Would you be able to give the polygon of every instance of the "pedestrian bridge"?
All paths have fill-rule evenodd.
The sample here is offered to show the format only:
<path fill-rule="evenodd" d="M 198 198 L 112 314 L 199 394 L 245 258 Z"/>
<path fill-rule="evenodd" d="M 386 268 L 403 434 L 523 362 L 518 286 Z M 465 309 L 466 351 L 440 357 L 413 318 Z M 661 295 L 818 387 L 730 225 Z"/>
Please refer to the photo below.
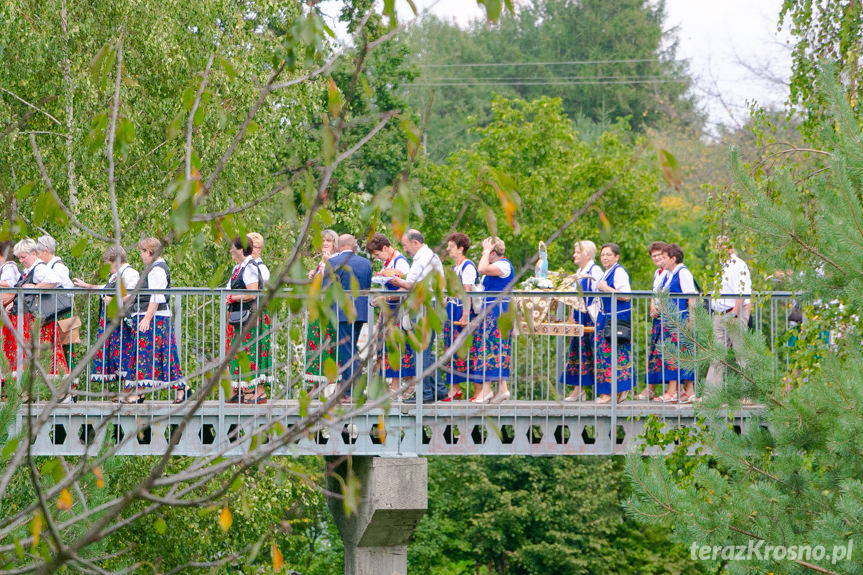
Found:
<path fill-rule="evenodd" d="M 394 404 L 389 408 L 355 409 L 349 405 L 338 405 L 327 411 L 324 404 L 311 405 L 303 416 L 297 400 L 276 400 L 264 406 L 242 406 L 206 401 L 192 414 L 182 432 L 177 431 L 189 410 L 166 401 L 151 401 L 141 405 L 122 405 L 106 402 L 84 402 L 55 406 L 46 412 L 38 405 L 19 409 L 13 431 L 25 431 L 27 418 L 36 421 L 41 414 L 47 416 L 32 440 L 32 455 L 95 455 L 107 447 L 115 447 L 117 455 L 161 455 L 168 449 L 172 434 L 180 433 L 171 452 L 180 456 L 238 456 L 272 441 L 282 444 L 272 450 L 272 455 L 345 455 L 406 457 L 436 455 L 601 455 L 622 454 L 638 446 L 647 419 L 654 416 L 670 426 L 693 426 L 696 415 L 693 405 L 659 405 L 633 401 L 617 405 L 574 404 L 557 401 L 510 401 L 496 405 L 476 405 L 463 402 L 427 404 L 420 409 Z M 727 413 L 731 425 L 744 432 L 751 418 L 763 411 L 758 405 Z M 291 431 L 308 426 L 308 430 L 294 436 Z"/>
<path fill-rule="evenodd" d="M 107 450 L 122 455 L 160 455 L 166 453 L 195 457 L 236 456 L 258 448 L 274 455 L 300 455 L 413 457 L 431 455 L 620 455 L 639 446 L 646 423 L 655 418 L 670 428 L 694 426 L 701 404 L 661 403 L 629 399 L 619 403 L 600 404 L 592 400 L 563 401 L 568 391 L 559 378 L 566 366 L 571 334 L 581 332 L 568 323 L 573 292 L 515 292 L 511 301 L 525 313 L 516 320 L 512 352 L 511 399 L 494 405 L 460 401 L 412 404 L 403 402 L 381 385 L 375 345 L 378 326 L 374 310 L 358 344 L 367 363 L 363 376 L 366 389 L 385 389 L 348 403 L 310 398 L 302 376 L 305 370 L 307 313 L 293 313 L 288 305 L 271 315 L 272 364 L 269 369 L 267 404 L 228 404 L 229 385 L 216 385 L 206 397 L 200 396 L 214 367 L 226 354 L 226 290 L 172 289 L 169 294 L 181 365 L 188 384 L 195 392 L 188 401 L 174 405 L 172 390 L 153 390 L 142 405 L 113 403 L 121 388 L 119 383 L 91 380 L 91 360 L 99 318 L 99 291 L 75 290 L 75 314 L 82 319 L 81 342 L 75 348 L 80 364 L 70 377 L 78 382 L 78 403 L 63 404 L 45 387 L 15 407 L 9 435 L 29 434 L 32 455 L 94 455 Z M 753 328 L 761 332 L 776 355 L 788 349 L 786 332 L 795 326 L 789 321 L 790 297 L 787 293 L 766 293 L 753 298 Z M 632 304 L 631 362 L 640 389 L 644 381 L 650 347 L 650 292 L 628 294 Z M 743 432 L 756 421 L 764 407 L 749 406 L 724 413 L 735 430 Z M 436 357 L 444 357 L 446 351 L 439 337 L 435 343 Z M 612 387 L 615 391 L 619 366 L 613 365 Z M 704 372 L 696 372 L 696 391 L 700 387 Z M 55 385 L 68 385 L 69 377 Z"/>

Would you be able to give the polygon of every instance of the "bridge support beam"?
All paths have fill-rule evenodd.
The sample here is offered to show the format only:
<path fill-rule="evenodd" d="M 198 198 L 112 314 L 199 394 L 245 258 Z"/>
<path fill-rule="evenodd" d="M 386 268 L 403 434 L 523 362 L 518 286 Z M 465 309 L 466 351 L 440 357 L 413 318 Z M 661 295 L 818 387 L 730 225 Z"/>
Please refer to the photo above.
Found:
<path fill-rule="evenodd" d="M 327 483 L 328 491 L 335 495 L 327 497 L 327 502 L 344 542 L 344 571 L 346 575 L 407 575 L 407 546 L 420 520 L 426 512 L 428 499 L 427 488 L 427 461 L 423 458 L 387 458 L 367 456 L 327 457 L 328 472 Z M 349 516 L 346 512 L 343 498 L 339 496 L 344 491 L 343 482 L 350 484 L 346 479 L 351 473 L 359 482 L 359 496 L 356 507 Z"/>

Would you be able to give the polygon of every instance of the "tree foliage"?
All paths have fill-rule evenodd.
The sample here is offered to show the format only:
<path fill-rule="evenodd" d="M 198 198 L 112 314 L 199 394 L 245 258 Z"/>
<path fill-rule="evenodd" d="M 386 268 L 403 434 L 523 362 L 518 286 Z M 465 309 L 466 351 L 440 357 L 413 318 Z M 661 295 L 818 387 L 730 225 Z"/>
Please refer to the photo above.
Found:
<path fill-rule="evenodd" d="M 430 502 L 428 514 L 420 525 L 409 555 L 411 573 L 426 574 L 468 575 L 473 573 L 550 575 L 636 572 L 648 574 L 672 573 L 693 574 L 704 572 L 685 557 L 684 550 L 669 543 L 666 532 L 661 529 L 642 529 L 633 521 L 625 519 L 620 502 L 627 492 L 620 459 L 600 458 L 449 457 L 430 460 Z"/>
<path fill-rule="evenodd" d="M 411 30 L 411 47 L 422 73 L 410 88 L 410 101 L 421 111 L 430 105 L 426 144 L 432 158 L 439 160 L 472 141 L 466 127 L 486 124 L 494 114 L 489 106 L 495 95 L 532 100 L 545 96 L 560 99 L 565 113 L 572 119 L 583 118 L 606 127 L 625 117 L 636 131 L 673 120 L 686 124 L 700 123 L 687 90 L 691 84 L 684 63 L 675 59 L 676 41 L 674 29 L 664 28 L 664 2 L 650 3 L 637 0 L 610 3 L 597 0 L 544 0 L 520 5 L 513 15 L 504 16 L 496 27 L 477 21 L 466 30 L 434 18 L 426 18 Z"/>
<path fill-rule="evenodd" d="M 860 449 L 863 395 L 859 374 L 863 360 L 859 318 L 863 301 L 861 209 L 860 189 L 863 184 L 863 152 L 860 121 L 829 70 L 818 77 L 831 112 L 820 133 L 824 135 L 821 149 L 789 149 L 782 155 L 785 161 L 766 170 L 744 168 L 735 150 L 730 161 L 741 203 L 734 222 L 759 237 L 755 256 L 774 270 L 790 270 L 788 282 L 803 300 L 841 303 L 845 307 L 826 312 L 811 309 L 802 329 L 791 327 L 778 343 L 788 347 L 787 364 L 775 361 L 770 342 L 757 333 L 735 333 L 737 356 L 700 338 L 701 358 L 722 360 L 729 366 L 725 389 L 708 394 L 702 414 L 705 425 L 697 438 L 705 453 L 683 472 L 657 457 L 642 461 L 633 455 L 627 464 L 635 489 L 629 505 L 633 514 L 652 526 L 674 526 L 676 537 L 688 545 L 744 545 L 825 546 L 828 554 L 860 539 L 863 460 Z M 726 562 L 726 571 L 739 574 L 755 569 L 787 573 L 861 573 L 858 548 L 853 556 L 837 562 L 821 558 L 778 556 Z M 738 407 L 742 397 L 767 407 L 744 427 L 735 429 L 722 406 Z M 712 333 L 708 318 L 700 313 L 697 329 L 702 334 Z M 817 155 L 814 165 L 796 160 L 805 154 Z"/>
<path fill-rule="evenodd" d="M 444 240 L 448 231 L 458 230 L 467 233 L 477 243 L 493 228 L 507 243 L 506 256 L 517 263 L 526 261 L 534 254 L 539 240 L 548 240 L 596 191 L 611 186 L 586 214 L 574 221 L 548 249 L 552 265 L 568 266 L 575 240 L 614 241 L 621 246 L 624 266 L 646 283 L 650 271 L 644 258 L 637 257 L 653 239 L 650 235 L 657 212 L 659 181 L 654 152 L 645 150 L 646 144 L 633 136 L 623 122 L 591 143 L 581 140 L 564 113 L 560 99 L 541 98 L 530 102 L 497 98 L 492 105 L 493 117 L 486 126 L 474 129 L 479 141 L 469 148 L 456 152 L 442 164 L 424 163 L 417 173 L 423 187 L 421 208 L 432 244 Z M 519 227 L 508 225 L 511 218 Z"/>
<path fill-rule="evenodd" d="M 863 75 L 863 8 L 859 2 L 848 0 L 831 0 L 823 2 L 812 2 L 808 0 L 784 0 L 779 16 L 779 25 L 789 31 L 795 40 L 792 50 L 792 70 L 789 99 L 792 105 L 803 107 L 804 127 L 808 134 L 817 138 L 813 133 L 821 124 L 831 104 L 816 87 L 819 76 L 819 62 L 830 62 L 834 65 L 835 78 L 843 84 L 848 92 L 850 105 L 859 112 Z"/>

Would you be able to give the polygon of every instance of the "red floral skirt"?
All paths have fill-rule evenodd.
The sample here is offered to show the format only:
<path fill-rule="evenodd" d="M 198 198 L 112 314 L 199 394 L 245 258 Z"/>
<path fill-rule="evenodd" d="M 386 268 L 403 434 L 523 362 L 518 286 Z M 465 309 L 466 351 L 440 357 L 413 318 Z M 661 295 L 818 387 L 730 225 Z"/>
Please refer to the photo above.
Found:
<path fill-rule="evenodd" d="M 40 344 L 37 348 L 37 359 L 45 362 L 50 375 L 67 375 L 69 371 L 63 349 L 60 342 L 58 322 L 50 322 L 41 325 L 39 336 Z M 4 325 L 2 331 L 3 350 L 12 374 L 18 370 L 17 356 L 19 351 L 14 332 Z M 22 316 L 23 338 L 25 345 L 30 343 L 33 324 L 33 317 L 29 314 Z M 11 324 L 17 328 L 18 324 L 18 316 L 10 315 Z M 26 345 L 21 356 L 26 361 L 28 357 L 27 348 L 30 346 Z"/>

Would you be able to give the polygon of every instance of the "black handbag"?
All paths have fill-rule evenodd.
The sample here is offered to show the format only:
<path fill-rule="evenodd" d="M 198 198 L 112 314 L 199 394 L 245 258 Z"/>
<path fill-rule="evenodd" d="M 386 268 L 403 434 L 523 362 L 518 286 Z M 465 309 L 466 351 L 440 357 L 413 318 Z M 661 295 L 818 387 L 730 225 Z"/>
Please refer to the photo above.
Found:
<path fill-rule="evenodd" d="M 228 324 L 236 327 L 244 325 L 248 322 L 258 301 L 254 300 L 250 302 L 236 302 L 228 305 L 228 315 L 227 320 Z M 259 279 L 259 286 L 263 284 L 263 279 L 259 268 L 253 260 L 249 265 L 254 265 Z M 243 268 L 237 273 L 240 280 L 239 284 L 244 290 L 246 285 L 242 283 Z"/>
<path fill-rule="evenodd" d="M 71 296 L 64 294 L 31 294 L 24 294 L 24 303 L 26 308 L 35 319 L 39 319 L 43 323 L 47 323 L 55 321 L 72 310 L 72 300 Z M 42 262 L 38 262 L 33 268 L 28 275 L 21 278 L 15 286 L 18 287 L 27 283 L 32 283 L 35 275 L 35 268 L 39 265 L 46 265 Z"/>
<path fill-rule="evenodd" d="M 72 307 L 72 300 L 70 296 L 63 294 L 32 294 L 30 295 L 25 295 L 25 303 L 28 309 L 34 318 L 38 318 L 44 323 L 55 321 L 71 311 Z"/>
<path fill-rule="evenodd" d="M 616 327 L 617 344 L 622 344 L 629 343 L 631 340 L 632 330 L 630 322 L 618 321 Z M 605 339 L 611 341 L 613 333 L 612 332 L 612 324 L 610 318 L 605 325 L 602 334 Z"/>
<path fill-rule="evenodd" d="M 227 320 L 229 325 L 236 326 L 241 326 L 245 324 L 249 319 L 251 315 L 252 310 L 252 306 L 249 306 L 242 309 L 229 311 Z"/>

